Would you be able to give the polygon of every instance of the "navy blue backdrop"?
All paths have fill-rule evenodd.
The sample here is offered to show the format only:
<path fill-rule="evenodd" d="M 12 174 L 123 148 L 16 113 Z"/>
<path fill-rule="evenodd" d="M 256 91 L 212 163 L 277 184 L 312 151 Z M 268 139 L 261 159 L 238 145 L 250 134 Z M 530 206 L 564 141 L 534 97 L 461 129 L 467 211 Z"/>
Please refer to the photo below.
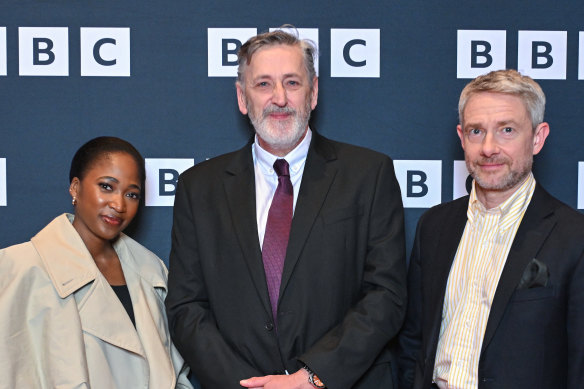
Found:
<path fill-rule="evenodd" d="M 536 178 L 553 194 L 574 207 L 584 207 L 584 201 L 579 201 L 579 161 L 584 161 L 581 98 L 584 81 L 584 8 L 579 0 L 562 1 L 562 5 L 548 1 L 513 2 L 503 1 L 410 1 L 274 2 L 128 0 L 124 1 L 1 0 L 0 13 L 0 248 L 27 240 L 58 214 L 71 210 L 68 182 L 69 161 L 80 144 L 97 135 L 116 135 L 131 141 L 150 162 L 147 201 L 172 204 L 173 178 L 184 166 L 242 147 L 250 135 L 247 119 L 237 111 L 233 76 L 216 73 L 233 74 L 233 51 L 237 46 L 237 37 L 289 23 L 316 33 L 319 49 L 320 97 L 311 124 L 325 136 L 378 150 L 395 158 L 406 205 L 407 241 L 410 246 L 417 219 L 429 205 L 453 199 L 455 178 L 454 162 L 463 159 L 456 133 L 458 95 L 469 79 L 463 72 L 483 72 L 499 67 L 518 68 L 538 79 L 548 97 L 546 117 L 552 132 L 535 163 Z M 146 206 L 128 233 L 166 260 L 170 252 L 171 206 Z M 97 37 L 92 40 L 83 37 L 91 32 Z"/>

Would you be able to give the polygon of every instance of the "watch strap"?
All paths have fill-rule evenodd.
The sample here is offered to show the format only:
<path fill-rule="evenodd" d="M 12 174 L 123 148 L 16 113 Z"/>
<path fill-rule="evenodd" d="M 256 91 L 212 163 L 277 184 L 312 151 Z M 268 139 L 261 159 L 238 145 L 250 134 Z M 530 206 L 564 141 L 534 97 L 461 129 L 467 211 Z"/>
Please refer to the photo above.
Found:
<path fill-rule="evenodd" d="M 322 389 L 326 389 L 326 387 L 320 378 L 306 365 L 302 368 L 305 369 L 308 373 L 309 377 L 308 378 L 308 382 L 313 386 L 316 388 Z"/>

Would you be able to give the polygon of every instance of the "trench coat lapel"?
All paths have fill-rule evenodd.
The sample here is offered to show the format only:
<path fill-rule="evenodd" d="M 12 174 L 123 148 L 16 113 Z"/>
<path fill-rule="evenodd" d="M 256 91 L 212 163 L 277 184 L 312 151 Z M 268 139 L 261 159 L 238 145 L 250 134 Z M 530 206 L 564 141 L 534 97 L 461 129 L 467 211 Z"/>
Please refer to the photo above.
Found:
<path fill-rule="evenodd" d="M 117 296 L 100 272 L 83 242 L 71 224 L 72 216 L 65 214 L 57 218 L 31 240 L 35 246 L 60 297 L 65 298 L 73 293 L 77 302 L 82 328 L 86 332 L 116 346 L 126 349 L 139 355 L 143 355 L 143 351 L 140 341 L 132 323 Z"/>
<path fill-rule="evenodd" d="M 93 283 L 85 293 L 79 296 L 78 302 L 79 310 L 83 331 L 113 345 L 127 350 L 141 356 L 145 357 L 144 351 L 137 333 L 126 311 L 113 290 L 102 275 L 100 273 Z"/>
<path fill-rule="evenodd" d="M 167 356 L 168 344 L 171 342 L 167 323 L 164 313 L 164 297 L 167 289 L 166 280 L 162 275 L 158 266 L 158 259 L 145 250 L 133 252 L 130 248 L 131 244 L 138 245 L 129 238 L 123 235 L 114 246 L 119 256 L 132 302 L 136 324 L 136 329 L 143 352 L 149 361 L 150 371 L 150 378 L 149 385 L 153 388 L 161 388 L 174 387 L 176 383 L 175 373 L 171 359 Z M 143 257 L 144 258 L 135 258 L 134 253 Z M 123 314 L 127 315 L 124 310 Z"/>

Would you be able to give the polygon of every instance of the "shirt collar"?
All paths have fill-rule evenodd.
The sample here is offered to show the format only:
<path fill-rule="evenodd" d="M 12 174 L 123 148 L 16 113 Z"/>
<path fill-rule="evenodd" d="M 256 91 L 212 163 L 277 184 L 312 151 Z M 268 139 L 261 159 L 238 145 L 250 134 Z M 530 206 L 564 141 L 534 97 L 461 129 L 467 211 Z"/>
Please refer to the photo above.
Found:
<path fill-rule="evenodd" d="M 308 127 L 306 134 L 301 142 L 291 151 L 285 157 L 279 157 L 272 154 L 263 149 L 259 144 L 257 136 L 255 136 L 255 140 L 252 146 L 252 152 L 254 163 L 259 166 L 263 174 L 268 175 L 275 175 L 273 165 L 276 159 L 283 158 L 287 161 L 290 167 L 290 175 L 291 177 L 300 172 L 302 167 L 306 160 L 310 143 L 312 138 L 312 132 Z"/>
<path fill-rule="evenodd" d="M 531 171 L 528 176 L 521 186 L 506 200 L 497 207 L 487 210 L 485 206 L 479 200 L 476 193 L 476 184 L 473 179 L 472 188 L 469 199 L 469 205 L 467 211 L 467 215 L 468 219 L 471 224 L 480 216 L 484 216 L 487 214 L 499 214 L 501 218 L 499 222 L 500 227 L 504 230 L 508 228 L 516 222 L 524 213 L 530 201 L 535 189 L 535 180 Z"/>

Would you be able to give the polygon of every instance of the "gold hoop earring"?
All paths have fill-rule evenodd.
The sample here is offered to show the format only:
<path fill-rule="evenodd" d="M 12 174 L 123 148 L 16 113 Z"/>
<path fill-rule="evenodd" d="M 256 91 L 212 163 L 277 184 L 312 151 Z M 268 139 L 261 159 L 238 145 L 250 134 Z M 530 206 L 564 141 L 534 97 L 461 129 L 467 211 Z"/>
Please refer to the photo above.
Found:
<path fill-rule="evenodd" d="M 73 197 L 72 201 L 72 205 L 75 206 L 77 202 L 76 197 Z"/>

